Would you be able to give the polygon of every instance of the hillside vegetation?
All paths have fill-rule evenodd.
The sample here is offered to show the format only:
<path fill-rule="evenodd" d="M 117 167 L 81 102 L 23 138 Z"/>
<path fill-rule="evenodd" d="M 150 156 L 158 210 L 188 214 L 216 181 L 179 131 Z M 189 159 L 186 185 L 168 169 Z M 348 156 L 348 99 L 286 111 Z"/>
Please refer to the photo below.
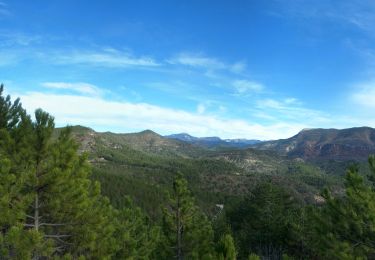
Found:
<path fill-rule="evenodd" d="M 121 196 L 128 195 L 134 199 L 138 205 L 145 209 L 151 215 L 156 217 L 161 213 L 154 210 L 153 206 L 164 199 L 162 191 L 170 189 L 170 184 L 177 173 L 181 173 L 189 182 L 190 187 L 197 198 L 199 205 L 209 214 L 216 212 L 216 204 L 224 204 L 228 200 L 240 198 L 259 183 L 265 180 L 270 180 L 283 186 L 288 186 L 301 201 L 313 203 L 317 195 L 322 188 L 328 186 L 339 187 L 341 183 L 340 178 L 326 174 L 323 170 L 314 165 L 280 156 L 273 152 L 250 149 L 233 149 L 223 148 L 215 150 L 207 149 L 180 141 L 165 138 L 149 130 L 138 133 L 128 134 L 98 133 L 88 128 L 78 126 L 72 128 L 72 133 L 81 145 L 81 151 L 88 151 L 89 159 L 93 167 L 94 177 L 102 183 L 104 194 L 108 195 L 117 206 L 121 206 Z"/>

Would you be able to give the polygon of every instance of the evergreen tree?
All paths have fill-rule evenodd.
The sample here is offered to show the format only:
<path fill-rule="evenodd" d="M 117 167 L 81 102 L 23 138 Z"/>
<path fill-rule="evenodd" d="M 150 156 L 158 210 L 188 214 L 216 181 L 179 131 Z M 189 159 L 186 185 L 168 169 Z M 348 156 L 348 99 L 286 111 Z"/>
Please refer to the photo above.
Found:
<path fill-rule="evenodd" d="M 373 188 L 373 181 L 372 177 L 375 173 L 374 165 L 375 165 L 374 157 L 369 158 L 371 172 L 369 185 L 358 172 L 358 167 L 354 166 L 349 168 L 345 177 L 345 194 L 340 197 L 333 197 L 327 190 L 322 194 L 326 201 L 324 206 L 315 214 L 315 239 L 312 240 L 312 245 L 315 249 L 318 256 L 333 259 L 360 259 L 373 258 L 375 253 L 375 192 Z"/>
<path fill-rule="evenodd" d="M 252 253 L 248 256 L 248 260 L 260 260 L 260 257 L 257 255 L 253 253 Z"/>
<path fill-rule="evenodd" d="M 207 218 L 196 206 L 187 186 L 187 181 L 179 175 L 174 181 L 173 186 L 173 192 L 170 198 L 168 208 L 164 208 L 164 222 L 163 229 L 167 243 L 164 248 L 169 256 L 178 259 L 212 259 L 214 255 L 213 246 L 213 231 L 210 223 Z"/>
<path fill-rule="evenodd" d="M 4 258 L 36 259 L 52 256 L 67 256 L 76 257 L 83 256 L 93 259 L 102 259 L 109 258 L 117 248 L 113 236 L 114 230 L 113 219 L 115 215 L 107 199 L 101 196 L 99 184 L 91 182 L 88 177 L 90 169 L 85 155 L 78 155 L 77 150 L 78 146 L 71 137 L 69 128 L 61 132 L 57 140 L 52 140 L 52 134 L 54 130 L 54 119 L 47 113 L 40 110 L 35 111 L 35 119 L 33 123 L 17 99 L 13 104 L 9 96 L 5 98 L 1 95 L 4 87 L 0 86 L 0 153 L 1 157 L 0 178 L 0 243 L 0 252 Z"/>
<path fill-rule="evenodd" d="M 218 259 L 223 260 L 235 260 L 237 256 L 237 252 L 235 246 L 233 237 L 229 234 L 225 234 L 227 235 L 222 236 L 217 246 Z"/>
<path fill-rule="evenodd" d="M 39 233 L 32 230 L 25 230 L 24 225 L 26 218 L 26 209 L 33 199 L 24 194 L 25 185 L 31 175 L 29 169 L 31 153 L 29 147 L 31 123 L 30 117 L 26 115 L 26 111 L 22 107 L 19 99 L 15 100 L 13 104 L 10 96 L 3 97 L 4 88 L 2 84 L 0 87 L 0 258 L 9 258 L 24 259 L 31 258 L 31 251 L 39 245 L 42 239 Z"/>
<path fill-rule="evenodd" d="M 152 226 L 149 220 L 142 212 L 140 208 L 135 207 L 128 197 L 124 202 L 128 205 L 118 212 L 118 220 L 116 232 L 116 240 L 118 241 L 120 248 L 117 252 L 114 258 L 117 259 L 153 259 L 152 255 L 155 250 L 160 237 L 160 230 L 158 227 Z"/>
<path fill-rule="evenodd" d="M 297 212 L 296 201 L 286 190 L 267 181 L 257 185 L 241 203 L 233 209 L 228 210 L 228 215 L 235 238 L 240 248 L 240 257 L 246 257 L 251 252 L 256 252 L 263 257 L 274 259 L 279 259 L 284 252 L 288 250 L 290 241 L 294 241 L 292 228 Z"/>

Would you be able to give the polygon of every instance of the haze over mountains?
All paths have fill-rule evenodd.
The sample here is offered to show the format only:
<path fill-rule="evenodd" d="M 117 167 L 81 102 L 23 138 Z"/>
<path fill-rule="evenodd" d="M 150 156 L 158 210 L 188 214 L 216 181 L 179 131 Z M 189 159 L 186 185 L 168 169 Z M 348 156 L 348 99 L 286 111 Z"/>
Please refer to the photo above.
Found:
<path fill-rule="evenodd" d="M 164 136 L 165 137 L 170 139 L 174 139 L 201 146 L 206 148 L 223 147 L 245 148 L 250 146 L 261 142 L 260 140 L 248 139 L 222 139 L 219 137 L 195 137 L 190 135 L 186 133 L 181 133 L 179 134 L 175 134 Z"/>
<path fill-rule="evenodd" d="M 292 158 L 300 158 L 309 160 L 320 159 L 353 160 L 366 160 L 369 154 L 375 153 L 375 129 L 368 127 L 357 127 L 339 130 L 340 129 L 304 129 L 294 136 L 287 139 L 274 140 L 270 141 L 251 140 L 245 139 L 221 139 L 218 137 L 204 137 L 198 138 L 185 133 L 165 136 L 167 138 L 174 139 L 207 148 L 250 148 L 274 151 L 281 155 L 285 155 Z"/>

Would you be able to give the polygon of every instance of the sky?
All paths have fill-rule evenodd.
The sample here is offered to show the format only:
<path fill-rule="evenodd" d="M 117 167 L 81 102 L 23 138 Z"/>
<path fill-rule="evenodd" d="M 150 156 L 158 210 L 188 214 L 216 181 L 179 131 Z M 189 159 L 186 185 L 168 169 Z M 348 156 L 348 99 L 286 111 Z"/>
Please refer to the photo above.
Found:
<path fill-rule="evenodd" d="M 306 128 L 344 128 L 364 126 L 375 127 L 375 0 L 227 0 L 152 1 L 38 0 L 0 0 L 0 80 L 5 86 L 5 92 L 15 98 L 19 96 L 24 107 L 31 113 L 39 107 L 53 115 L 57 126 L 84 125 L 99 131 L 109 131 L 121 133 L 134 132 L 150 129 L 162 135 L 185 132 L 195 136 L 218 136 L 224 138 L 242 138 L 267 140 L 291 137 Z"/>

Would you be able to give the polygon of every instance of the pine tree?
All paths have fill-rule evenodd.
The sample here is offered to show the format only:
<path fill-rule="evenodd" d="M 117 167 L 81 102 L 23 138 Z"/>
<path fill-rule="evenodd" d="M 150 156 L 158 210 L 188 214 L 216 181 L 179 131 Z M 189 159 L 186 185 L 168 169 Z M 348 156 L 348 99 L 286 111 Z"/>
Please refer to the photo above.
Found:
<path fill-rule="evenodd" d="M 174 181 L 173 186 L 173 192 L 170 198 L 168 208 L 164 208 L 164 222 L 163 229 L 167 242 L 168 240 L 165 250 L 169 252 L 169 256 L 178 259 L 212 259 L 214 254 L 213 251 L 213 231 L 210 223 L 207 218 L 196 206 L 187 186 L 187 181 L 179 175 Z"/>
<path fill-rule="evenodd" d="M 118 219 L 116 234 L 116 239 L 120 246 L 114 258 L 117 259 L 153 259 L 152 257 L 160 238 L 160 230 L 158 227 L 152 226 L 148 219 L 138 207 L 134 206 L 130 199 L 128 197 L 124 203 L 128 204 L 123 209 L 119 210 L 117 219 Z"/>
<path fill-rule="evenodd" d="M 248 260 L 260 260 L 260 257 L 257 255 L 253 253 L 252 253 L 248 256 Z"/>
<path fill-rule="evenodd" d="M 318 256 L 333 259 L 360 259 L 372 258 L 375 253 L 375 194 L 372 177 L 375 173 L 375 157 L 369 158 L 371 172 L 369 185 L 359 173 L 356 166 L 350 167 L 347 171 L 345 178 L 345 194 L 340 197 L 333 197 L 327 190 L 323 193 L 326 203 L 321 209 L 316 212 L 314 225 L 316 233 L 313 245 L 316 251 Z"/>
<path fill-rule="evenodd" d="M 224 234 L 226 235 L 223 235 L 219 242 L 217 246 L 218 259 L 223 260 L 235 260 L 237 257 L 237 253 L 232 235 L 228 234 Z"/>
<path fill-rule="evenodd" d="M 2 84 L 0 87 L 0 258 L 7 258 L 24 259 L 31 258 L 31 251 L 39 246 L 42 239 L 39 233 L 31 230 L 25 230 L 23 225 L 26 219 L 26 209 L 33 199 L 24 194 L 25 186 L 30 176 L 28 168 L 30 164 L 31 153 L 28 146 L 30 139 L 31 120 L 22 107 L 19 99 L 15 100 L 13 104 L 10 96 L 3 97 L 4 88 Z"/>
<path fill-rule="evenodd" d="M 52 140 L 52 134 L 54 130 L 54 119 L 47 113 L 40 110 L 35 111 L 35 119 L 33 123 L 17 99 L 12 105 L 9 95 L 6 99 L 2 96 L 3 86 L 0 90 L 0 153 L 1 157 L 0 178 L 0 252 L 4 258 L 36 259 L 52 256 L 68 256 L 75 257 L 84 256 L 91 259 L 105 259 L 110 257 L 118 247 L 113 237 L 115 229 L 113 222 L 116 213 L 109 204 L 108 200 L 100 195 L 100 184 L 90 181 L 88 177 L 90 170 L 86 155 L 78 155 L 77 151 L 78 147 L 71 136 L 69 127 L 61 132 L 57 140 Z"/>
<path fill-rule="evenodd" d="M 240 248 L 239 257 L 245 257 L 251 252 L 256 252 L 263 257 L 272 258 L 280 258 L 283 253 L 287 250 L 290 242 L 294 239 L 292 229 L 294 220 L 296 215 L 296 201 L 287 191 L 280 187 L 275 185 L 269 181 L 258 184 L 239 205 L 233 209 L 228 211 L 228 217 L 230 221 L 235 238 Z"/>

